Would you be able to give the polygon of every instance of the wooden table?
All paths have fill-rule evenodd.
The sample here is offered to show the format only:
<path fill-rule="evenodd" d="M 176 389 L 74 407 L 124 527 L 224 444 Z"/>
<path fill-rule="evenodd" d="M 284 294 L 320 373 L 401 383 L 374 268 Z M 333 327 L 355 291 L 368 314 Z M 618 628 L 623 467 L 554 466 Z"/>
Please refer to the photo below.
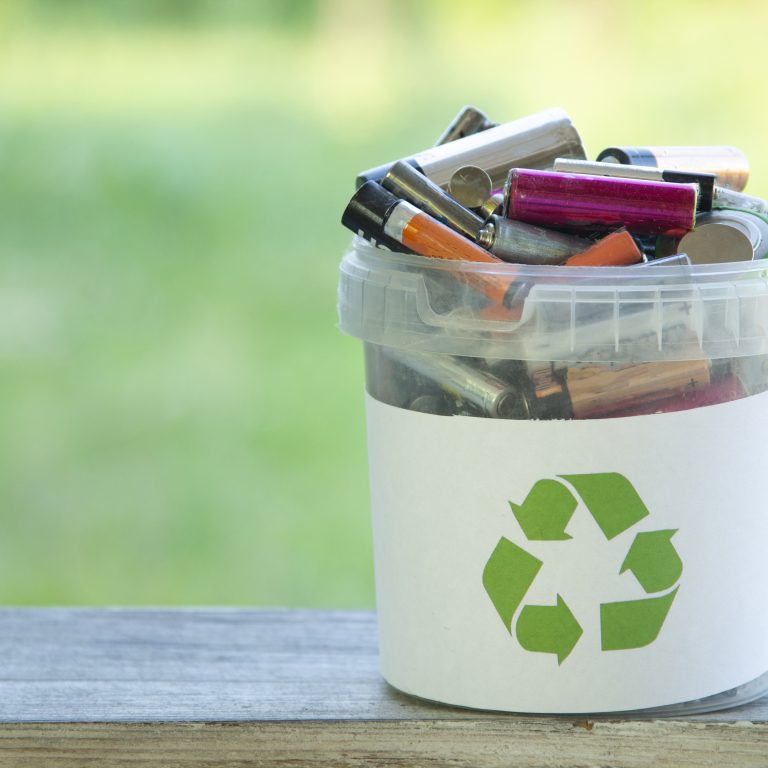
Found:
<path fill-rule="evenodd" d="M 393 765 L 403 766 L 608 767 L 768 766 L 768 699 L 730 711 L 660 720 L 588 719 L 484 713 L 431 704 L 405 696 L 388 687 L 378 675 L 375 618 L 371 612 L 216 609 L 54 609 L 0 609 L 0 765 L 13 767 L 124 766 L 326 766 Z"/>

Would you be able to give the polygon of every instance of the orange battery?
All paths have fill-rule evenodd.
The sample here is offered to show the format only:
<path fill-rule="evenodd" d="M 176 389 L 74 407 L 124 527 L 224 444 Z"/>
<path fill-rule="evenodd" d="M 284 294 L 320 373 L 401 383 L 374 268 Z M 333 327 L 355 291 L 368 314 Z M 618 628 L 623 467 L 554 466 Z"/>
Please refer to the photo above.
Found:
<path fill-rule="evenodd" d="M 401 243 L 414 252 L 427 257 L 458 261 L 464 261 L 504 265 L 505 276 L 476 274 L 469 271 L 456 273 L 456 277 L 470 285 L 488 298 L 492 303 L 483 316 L 498 319 L 513 319 L 519 312 L 511 313 L 504 305 L 504 300 L 517 273 L 514 268 L 427 214 L 422 212 L 406 201 L 402 201 L 389 212 L 384 228 L 385 234 Z"/>
<path fill-rule="evenodd" d="M 602 238 L 589 248 L 571 257 L 563 263 L 567 266 L 625 266 L 638 263 L 643 260 L 642 254 L 634 239 L 626 229 L 622 229 Z"/>

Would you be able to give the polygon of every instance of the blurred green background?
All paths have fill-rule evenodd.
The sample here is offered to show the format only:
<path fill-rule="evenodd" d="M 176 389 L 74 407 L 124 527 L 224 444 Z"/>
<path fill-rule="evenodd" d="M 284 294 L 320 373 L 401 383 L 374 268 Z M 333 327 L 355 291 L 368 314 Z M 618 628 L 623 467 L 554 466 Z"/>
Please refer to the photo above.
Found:
<path fill-rule="evenodd" d="M 606 0 L 465 3 L 331 0 L 3 0 L 0 13 L 0 600 L 4 604 L 217 604 L 372 607 L 374 599 L 367 488 L 361 345 L 337 332 L 335 310 L 336 267 L 350 236 L 338 223 L 357 171 L 429 146 L 464 103 L 473 103 L 499 122 L 556 105 L 569 111 L 592 157 L 610 144 L 734 144 L 751 157 L 753 194 L 768 195 L 763 52 L 768 6 L 761 2 L 613 2 Z"/>

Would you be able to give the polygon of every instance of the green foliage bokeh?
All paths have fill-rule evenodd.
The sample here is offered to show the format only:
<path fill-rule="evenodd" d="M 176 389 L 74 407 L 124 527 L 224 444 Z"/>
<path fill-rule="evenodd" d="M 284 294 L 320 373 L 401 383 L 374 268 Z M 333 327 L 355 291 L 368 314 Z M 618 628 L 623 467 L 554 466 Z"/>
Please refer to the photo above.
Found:
<path fill-rule="evenodd" d="M 768 194 L 768 154 L 763 137 L 761 36 L 767 14 L 761 2 L 525 2 L 503 3 L 303 1 L 10 0 L 0 10 L 0 602 L 7 604 L 218 604 L 371 607 L 374 600 L 360 345 L 337 332 L 335 310 L 336 269 L 350 235 L 338 223 L 357 171 L 429 146 L 463 104 L 472 102 L 500 121 L 552 106 L 564 106 L 581 132 L 591 157 L 608 144 L 734 144 L 752 159 L 753 194 Z"/>

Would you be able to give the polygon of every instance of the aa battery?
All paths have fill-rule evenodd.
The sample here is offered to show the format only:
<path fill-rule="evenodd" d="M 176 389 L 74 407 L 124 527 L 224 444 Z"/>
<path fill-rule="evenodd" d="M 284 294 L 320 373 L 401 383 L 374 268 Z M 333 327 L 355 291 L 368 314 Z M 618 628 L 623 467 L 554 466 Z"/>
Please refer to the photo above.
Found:
<path fill-rule="evenodd" d="M 494 264 L 504 264 L 504 262 L 427 214 L 422 212 L 406 201 L 401 201 L 389 211 L 384 227 L 384 233 L 414 252 L 427 257 L 457 261 L 470 261 Z M 498 312 L 496 316 L 500 319 L 506 315 L 505 302 L 509 289 L 515 278 L 515 273 L 506 268 L 504 275 L 484 275 L 468 270 L 456 271 L 456 277 L 486 296 Z"/>
<path fill-rule="evenodd" d="M 492 418 L 526 418 L 528 414 L 525 399 L 518 390 L 479 366 L 466 362 L 460 358 L 443 355 L 437 355 L 386 348 L 386 354 L 420 374 L 432 380 L 443 390 L 480 408 L 485 415 Z"/>
<path fill-rule="evenodd" d="M 703 172 L 716 174 L 718 185 L 739 191 L 745 188 L 749 175 L 749 163 L 745 154 L 739 149 L 729 146 L 698 146 L 628 147 L 610 147 L 600 152 L 596 161 L 601 161 L 641 166 L 654 166 L 671 170 Z"/>
<path fill-rule="evenodd" d="M 768 223 L 760 216 L 748 211 L 724 209 L 701 215 L 695 229 L 683 237 L 678 245 L 678 252 L 687 254 L 693 264 L 701 264 L 748 261 L 765 258 L 768 254 Z"/>
<path fill-rule="evenodd" d="M 437 140 L 435 144 L 437 146 L 448 143 L 467 136 L 475 134 L 496 126 L 498 124 L 492 121 L 483 113 L 473 106 L 467 105 L 462 108 L 450 124 Z"/>
<path fill-rule="evenodd" d="M 493 254 L 506 261 L 528 264 L 560 264 L 573 255 L 590 247 L 592 241 L 576 236 L 557 232 L 545 228 L 495 215 L 491 215 L 488 221 L 480 231 L 478 237 L 478 243 L 489 250 Z"/>
<path fill-rule="evenodd" d="M 627 415 L 661 402 L 692 396 L 710 385 L 710 369 L 708 360 L 694 360 L 649 362 L 626 365 L 615 368 L 596 366 L 569 368 L 566 375 L 566 385 L 574 418 L 579 419 L 602 418 L 621 412 Z"/>
<path fill-rule="evenodd" d="M 602 177 L 524 169 L 511 169 L 505 190 L 505 211 L 506 217 L 540 225 L 582 231 L 623 226 L 635 233 L 683 235 L 694 227 L 698 191 L 696 185 L 607 177 Z"/>
<path fill-rule="evenodd" d="M 375 246 L 398 252 L 408 252 L 408 248 L 401 243 L 385 234 L 384 229 L 384 224 L 389 213 L 398 204 L 399 200 L 375 182 L 369 182 L 360 187 L 353 196 L 342 215 L 341 223 L 356 234 L 370 242 Z"/>
<path fill-rule="evenodd" d="M 458 232 L 475 241 L 484 223 L 480 217 L 466 208 L 408 163 L 396 162 L 381 180 L 381 185 L 395 196 L 411 203 Z"/>
<path fill-rule="evenodd" d="M 580 137 L 567 114 L 561 109 L 555 108 L 500 125 L 420 152 L 406 159 L 413 164 L 437 185 L 446 188 L 455 169 L 462 166 L 474 165 L 484 170 L 490 177 L 494 188 L 501 188 L 511 167 L 549 168 L 557 157 L 570 157 L 585 158 L 586 154 Z M 365 181 L 382 179 L 394 162 L 390 162 L 382 166 L 365 171 L 357 177 L 356 183 L 359 188 Z"/>
<path fill-rule="evenodd" d="M 699 185 L 698 211 L 708 211 L 712 209 L 714 189 L 716 178 L 714 173 L 671 170 L 648 166 L 623 164 L 611 162 L 595 162 L 566 158 L 557 158 L 552 169 L 557 172 L 639 179 L 651 181 L 662 181 L 678 183 L 695 183 Z"/>

